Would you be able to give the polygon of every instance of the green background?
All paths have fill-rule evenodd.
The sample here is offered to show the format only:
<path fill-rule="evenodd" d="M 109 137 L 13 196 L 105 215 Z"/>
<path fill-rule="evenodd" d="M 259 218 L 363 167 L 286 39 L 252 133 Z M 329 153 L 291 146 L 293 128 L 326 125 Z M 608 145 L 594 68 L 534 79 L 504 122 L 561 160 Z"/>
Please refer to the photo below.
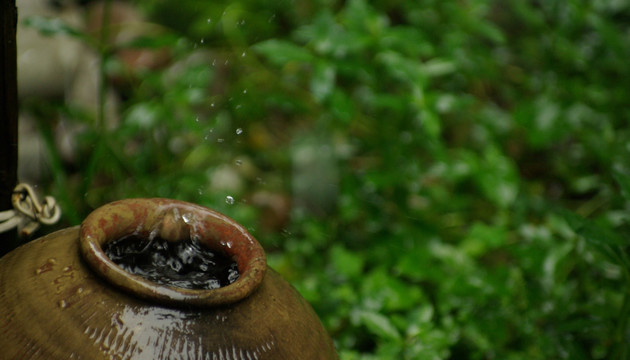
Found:
<path fill-rule="evenodd" d="M 627 237 L 630 217 L 630 107 L 630 2 L 625 0 L 413 0 L 366 1 L 246 0 L 223 1 L 153 0 L 136 3 L 162 30 L 121 45 L 103 44 L 86 33 L 41 18 L 28 23 L 48 33 L 79 37 L 101 54 L 103 76 L 124 80 L 107 85 L 122 94 L 118 126 L 105 126 L 106 113 L 94 116 L 71 104 L 42 99 L 25 102 L 22 109 L 40 115 L 39 132 L 44 135 L 52 162 L 50 177 L 43 179 L 40 189 L 55 196 L 64 210 L 63 226 L 75 224 L 101 204 L 121 198 L 157 196 L 187 200 L 222 211 L 246 226 L 266 248 L 270 263 L 310 301 L 334 339 L 342 359 L 629 359 L 630 266 Z M 166 67 L 129 73 L 115 56 L 121 48 L 158 49 L 167 47 L 171 61 Z M 55 115 L 81 125 L 72 162 L 65 161 L 52 139 Z"/>

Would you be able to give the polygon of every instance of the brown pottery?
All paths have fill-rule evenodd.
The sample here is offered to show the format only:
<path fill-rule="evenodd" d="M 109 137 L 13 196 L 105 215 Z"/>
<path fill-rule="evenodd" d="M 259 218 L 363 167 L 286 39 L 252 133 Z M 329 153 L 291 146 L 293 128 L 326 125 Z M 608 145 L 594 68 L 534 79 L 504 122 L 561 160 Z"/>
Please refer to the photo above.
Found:
<path fill-rule="evenodd" d="M 211 359 L 235 360 L 290 359 L 338 359 L 333 343 L 310 305 L 279 274 L 267 267 L 264 251 L 257 241 L 241 226 L 226 216 L 200 206 L 179 201 L 163 199 L 131 199 L 111 203 L 96 210 L 85 219 L 81 226 L 62 230 L 26 244 L 0 259 L 0 359 L 67 359 L 106 360 Z M 241 276 L 232 284 L 212 290 L 193 290 L 158 284 L 124 271 L 107 257 L 102 248 L 106 243 L 131 234 L 142 237 L 159 236 L 168 241 L 182 241 L 193 236 L 209 249 L 231 257 L 236 263 Z"/>

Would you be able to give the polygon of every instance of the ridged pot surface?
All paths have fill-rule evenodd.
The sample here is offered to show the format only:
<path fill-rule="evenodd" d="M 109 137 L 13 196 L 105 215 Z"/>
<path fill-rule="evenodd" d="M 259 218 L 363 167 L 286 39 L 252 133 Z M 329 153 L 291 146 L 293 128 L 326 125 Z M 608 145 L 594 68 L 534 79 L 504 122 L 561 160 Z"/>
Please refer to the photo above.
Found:
<path fill-rule="evenodd" d="M 92 269 L 83 257 L 80 247 L 80 228 L 73 227 L 49 235 L 24 245 L 0 259 L 0 339 L 1 359 L 149 359 L 153 360 L 162 359 L 337 359 L 334 345 L 309 304 L 276 272 L 267 268 L 254 290 L 247 292 L 241 300 L 217 305 L 200 306 L 198 302 L 153 300 L 145 294 L 138 296 L 133 290 L 123 289 Z"/>

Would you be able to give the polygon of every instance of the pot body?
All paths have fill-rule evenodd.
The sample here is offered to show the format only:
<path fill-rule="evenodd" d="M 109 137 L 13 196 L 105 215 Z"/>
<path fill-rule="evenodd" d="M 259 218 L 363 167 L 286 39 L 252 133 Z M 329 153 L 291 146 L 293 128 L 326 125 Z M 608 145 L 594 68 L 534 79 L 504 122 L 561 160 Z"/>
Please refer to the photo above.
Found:
<path fill-rule="evenodd" d="M 0 347 L 3 359 L 90 359 L 148 359 L 239 359 L 338 359 L 333 343 L 310 305 L 279 274 L 268 268 L 259 286 L 250 295 L 235 303 L 203 308 L 185 305 L 159 304 L 124 291 L 104 280 L 91 269 L 83 258 L 79 246 L 79 227 L 73 227 L 49 235 L 24 245 L 0 259 Z"/>

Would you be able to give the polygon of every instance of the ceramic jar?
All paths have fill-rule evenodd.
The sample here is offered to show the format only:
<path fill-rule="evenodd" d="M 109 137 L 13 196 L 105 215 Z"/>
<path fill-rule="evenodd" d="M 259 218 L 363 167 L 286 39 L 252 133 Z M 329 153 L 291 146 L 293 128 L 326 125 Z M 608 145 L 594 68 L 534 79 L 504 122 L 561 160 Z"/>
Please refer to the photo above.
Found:
<path fill-rule="evenodd" d="M 338 359 L 333 343 L 310 305 L 278 274 L 266 265 L 265 253 L 257 241 L 241 226 L 226 216 L 198 205 L 167 199 L 128 199 L 108 204 L 96 210 L 85 219 L 81 226 L 62 230 L 26 244 L 0 259 L 0 357 L 4 359 L 122 359 L 229 359 L 233 360 L 258 359 Z M 125 271 L 110 260 L 102 250 L 105 244 L 131 234 L 140 237 L 158 236 L 169 241 L 181 241 L 193 237 L 209 249 L 224 254 L 236 262 L 241 276 L 230 285 L 210 290 L 193 290 L 158 284 Z"/>

